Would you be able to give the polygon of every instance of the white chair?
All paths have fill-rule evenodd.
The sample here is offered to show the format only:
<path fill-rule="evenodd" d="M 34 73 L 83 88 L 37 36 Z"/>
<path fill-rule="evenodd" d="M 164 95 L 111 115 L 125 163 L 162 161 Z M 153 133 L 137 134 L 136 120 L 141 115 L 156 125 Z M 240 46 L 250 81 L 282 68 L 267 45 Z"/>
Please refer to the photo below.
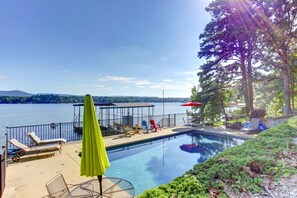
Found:
<path fill-rule="evenodd" d="M 34 144 L 35 145 L 42 145 L 47 144 L 60 143 L 58 144 L 66 143 L 67 140 L 62 138 L 52 139 L 48 139 L 42 140 L 34 133 L 36 132 L 28 132 L 27 134 L 28 136 Z"/>

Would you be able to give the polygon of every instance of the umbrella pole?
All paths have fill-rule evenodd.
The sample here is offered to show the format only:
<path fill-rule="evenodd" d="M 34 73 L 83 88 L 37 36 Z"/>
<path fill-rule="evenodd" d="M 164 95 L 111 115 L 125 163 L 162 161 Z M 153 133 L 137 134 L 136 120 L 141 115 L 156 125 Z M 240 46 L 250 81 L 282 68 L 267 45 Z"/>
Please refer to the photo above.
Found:
<path fill-rule="evenodd" d="M 102 175 L 99 175 L 97 176 L 98 178 L 100 190 L 100 196 L 102 196 Z"/>

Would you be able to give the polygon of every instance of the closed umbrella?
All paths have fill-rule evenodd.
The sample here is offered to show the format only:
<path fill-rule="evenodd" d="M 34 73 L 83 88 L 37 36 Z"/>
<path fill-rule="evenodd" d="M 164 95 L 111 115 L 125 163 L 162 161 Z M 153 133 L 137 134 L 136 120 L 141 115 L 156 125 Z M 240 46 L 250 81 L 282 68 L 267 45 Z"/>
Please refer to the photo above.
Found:
<path fill-rule="evenodd" d="M 100 189 L 100 195 L 102 195 L 102 176 L 110 165 L 106 151 L 99 124 L 95 111 L 94 103 L 92 98 L 90 95 L 86 95 L 84 99 L 84 105 L 83 128 L 82 147 L 80 173 L 82 177 L 83 175 L 88 176 L 97 176 L 99 181 Z"/>

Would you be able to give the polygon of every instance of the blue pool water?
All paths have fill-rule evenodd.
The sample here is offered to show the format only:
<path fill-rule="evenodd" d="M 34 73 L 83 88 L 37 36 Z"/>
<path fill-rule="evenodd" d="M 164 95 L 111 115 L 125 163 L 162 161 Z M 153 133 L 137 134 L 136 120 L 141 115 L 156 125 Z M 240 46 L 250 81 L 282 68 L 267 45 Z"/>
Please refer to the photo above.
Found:
<path fill-rule="evenodd" d="M 207 159 L 216 155 L 230 147 L 242 144 L 245 140 L 240 139 L 207 135 L 195 132 L 193 132 L 186 134 L 182 134 L 142 143 L 110 149 L 107 151 L 111 165 L 109 169 L 108 168 L 105 174 L 107 176 L 119 177 L 126 179 L 134 185 L 136 196 L 142 193 L 147 189 L 155 187 L 161 184 L 165 184 L 171 181 L 175 178 L 182 175 L 187 171 L 193 168 L 195 164 L 203 162 Z"/>

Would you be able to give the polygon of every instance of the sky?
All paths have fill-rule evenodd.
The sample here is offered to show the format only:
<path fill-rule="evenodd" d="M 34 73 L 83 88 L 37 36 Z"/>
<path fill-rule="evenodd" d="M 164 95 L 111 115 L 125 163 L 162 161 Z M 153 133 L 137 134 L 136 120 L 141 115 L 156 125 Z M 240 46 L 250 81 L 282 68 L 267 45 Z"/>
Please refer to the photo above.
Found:
<path fill-rule="evenodd" d="M 0 0 L 0 91 L 20 90 L 34 94 L 43 93 L 48 93 L 82 95 L 89 94 L 96 96 L 151 96 L 162 97 L 164 92 L 164 97 L 190 97 L 192 87 L 197 86 L 199 66 L 206 62 L 196 57 L 199 50 L 199 37 L 210 20 L 210 15 L 204 10 L 211 0 L 20 0 Z"/>

